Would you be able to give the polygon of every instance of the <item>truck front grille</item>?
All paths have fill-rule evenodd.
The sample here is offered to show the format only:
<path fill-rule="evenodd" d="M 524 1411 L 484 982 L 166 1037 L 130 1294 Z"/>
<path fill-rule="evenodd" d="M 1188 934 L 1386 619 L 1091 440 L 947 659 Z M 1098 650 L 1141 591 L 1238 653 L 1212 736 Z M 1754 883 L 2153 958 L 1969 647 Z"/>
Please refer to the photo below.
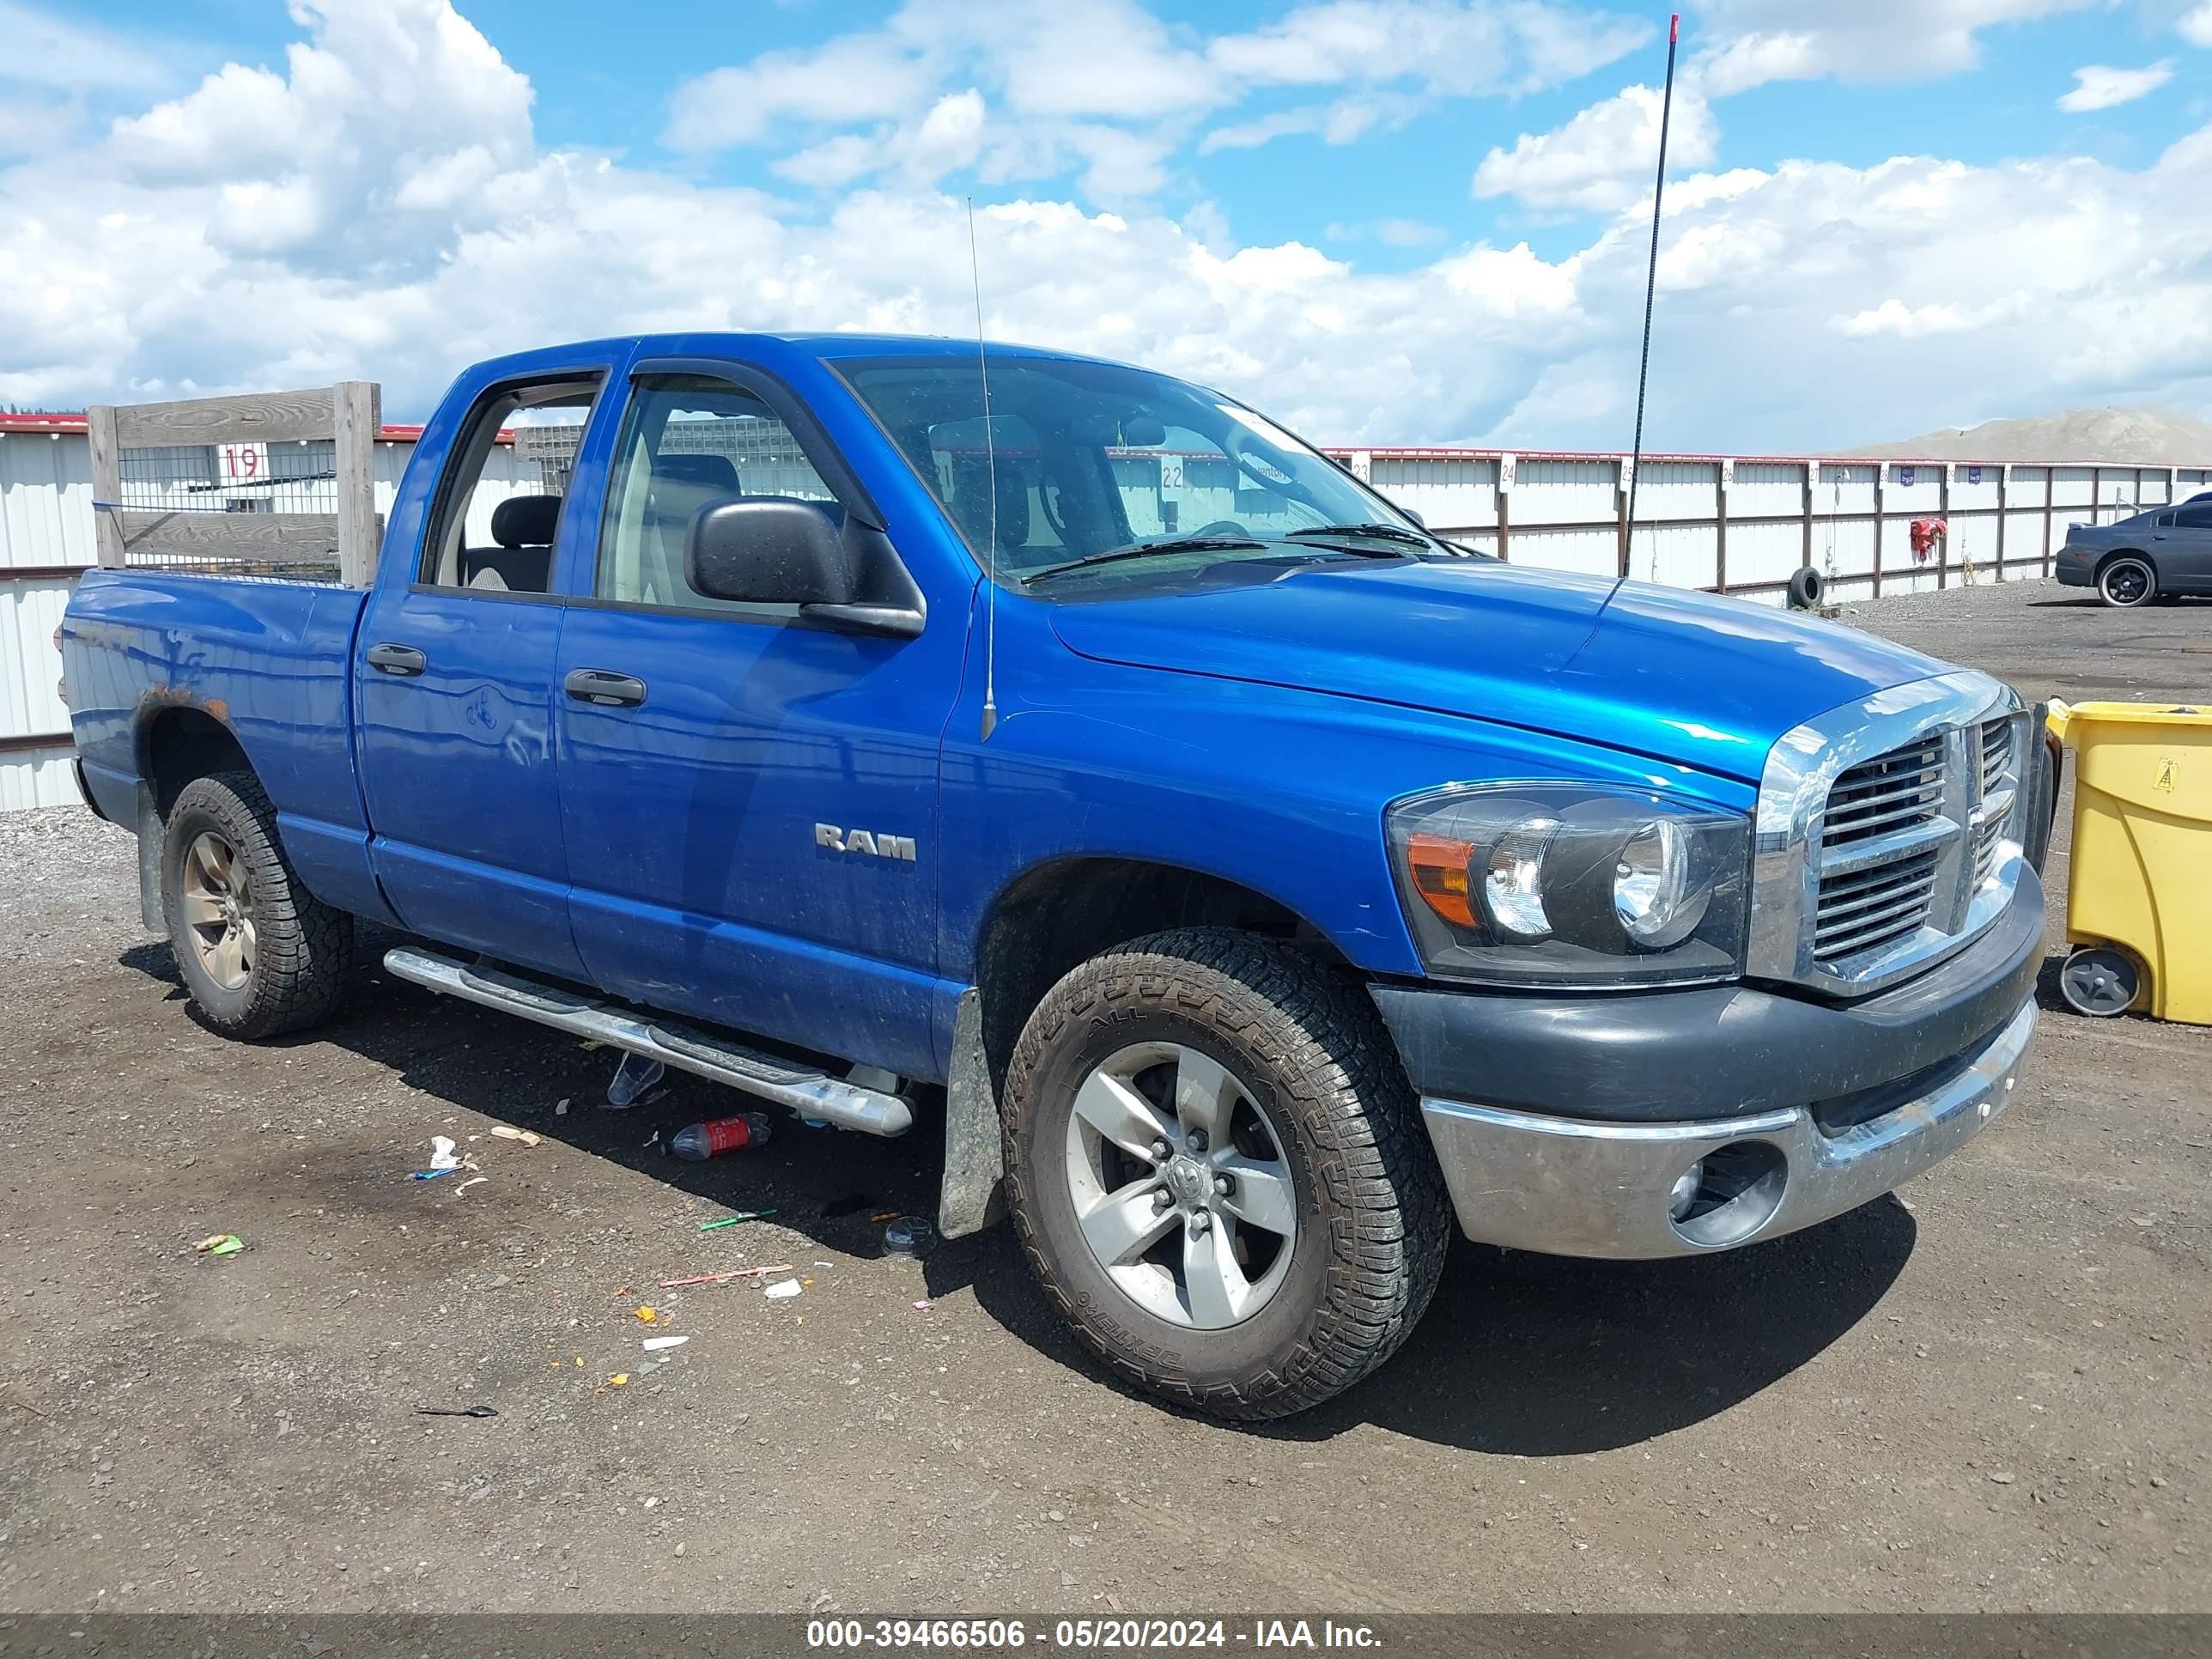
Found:
<path fill-rule="evenodd" d="M 2008 902 L 2021 871 L 2019 763 L 2027 717 L 2008 690 L 1979 673 L 1963 672 L 1901 688 L 1786 734 L 1774 747 L 1762 782 L 1751 957 L 1753 971 L 1849 995 L 1880 989 L 1947 953 L 1993 921 Z"/>
<path fill-rule="evenodd" d="M 1820 883 L 1814 933 L 1814 959 L 1832 969 L 1857 955 L 1917 933 L 1930 914 L 1941 861 L 1933 849 L 1844 875 L 1824 878 Z"/>

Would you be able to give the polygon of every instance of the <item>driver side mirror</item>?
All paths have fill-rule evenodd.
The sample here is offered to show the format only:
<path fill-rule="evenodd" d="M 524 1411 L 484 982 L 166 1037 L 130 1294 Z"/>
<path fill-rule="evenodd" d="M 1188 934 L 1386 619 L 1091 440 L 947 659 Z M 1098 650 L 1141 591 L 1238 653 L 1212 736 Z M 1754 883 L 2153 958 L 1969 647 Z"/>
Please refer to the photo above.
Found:
<path fill-rule="evenodd" d="M 854 602 L 858 585 L 840 526 L 819 505 L 786 497 L 728 498 L 708 504 L 695 516 L 685 536 L 684 579 L 696 592 L 713 599 L 732 602 L 842 605 Z"/>

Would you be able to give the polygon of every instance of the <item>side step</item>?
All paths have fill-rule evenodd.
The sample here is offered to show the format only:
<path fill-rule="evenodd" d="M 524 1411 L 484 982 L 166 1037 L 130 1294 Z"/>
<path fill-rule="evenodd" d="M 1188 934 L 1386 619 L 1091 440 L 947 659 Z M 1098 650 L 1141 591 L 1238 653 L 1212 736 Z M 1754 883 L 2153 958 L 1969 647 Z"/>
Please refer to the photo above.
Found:
<path fill-rule="evenodd" d="M 884 1137 L 902 1135 L 912 1127 L 912 1111 L 904 1098 L 854 1084 L 671 1022 L 646 1017 L 617 1005 L 432 952 L 403 946 L 386 952 L 383 965 L 398 978 L 655 1060 L 848 1129 Z"/>

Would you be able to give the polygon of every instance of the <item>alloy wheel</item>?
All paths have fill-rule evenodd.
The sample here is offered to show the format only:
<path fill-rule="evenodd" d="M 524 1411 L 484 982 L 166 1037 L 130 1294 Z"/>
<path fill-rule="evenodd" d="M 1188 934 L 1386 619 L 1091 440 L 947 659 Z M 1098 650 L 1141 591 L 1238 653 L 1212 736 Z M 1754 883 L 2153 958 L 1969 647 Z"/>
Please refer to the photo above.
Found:
<path fill-rule="evenodd" d="M 1225 1329 L 1258 1314 L 1280 1289 L 1296 1248 L 1298 1228 L 1297 1190 L 1281 1143 L 1248 1088 L 1223 1064 L 1197 1048 L 1170 1042 L 1146 1042 L 1122 1048 L 1093 1068 L 1077 1092 L 1066 1136 L 1066 1173 L 1079 1231 L 1094 1257 L 1120 1289 L 1141 1308 L 1168 1322 L 1195 1329 Z"/>
<path fill-rule="evenodd" d="M 252 888 L 245 864 L 227 840 L 211 830 L 196 837 L 186 851 L 183 865 L 182 896 L 184 919 L 204 972 L 222 989 L 234 991 L 246 984 L 253 965 L 257 941 Z"/>

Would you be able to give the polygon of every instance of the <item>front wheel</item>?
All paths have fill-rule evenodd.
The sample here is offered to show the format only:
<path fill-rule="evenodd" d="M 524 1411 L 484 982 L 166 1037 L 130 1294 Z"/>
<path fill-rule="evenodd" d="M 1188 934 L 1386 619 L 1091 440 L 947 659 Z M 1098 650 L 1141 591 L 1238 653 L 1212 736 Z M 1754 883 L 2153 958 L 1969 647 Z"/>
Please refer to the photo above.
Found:
<path fill-rule="evenodd" d="M 300 883 L 283 850 L 273 807 L 253 775 L 241 770 L 196 779 L 180 792 L 166 823 L 161 869 L 165 915 L 174 954 L 186 988 L 208 1024 L 225 1036 L 250 1041 L 309 1027 L 327 1019 L 343 995 L 352 948 L 351 917 L 317 901 Z"/>
<path fill-rule="evenodd" d="M 1013 1220 L 1034 1273 L 1080 1338 L 1113 1369 L 1146 1389 L 1223 1417 L 1252 1419 L 1285 1416 L 1328 1400 L 1381 1366 L 1410 1332 L 1434 1293 L 1449 1242 L 1449 1203 L 1411 1091 L 1372 1006 L 1293 946 L 1224 930 L 1186 929 L 1133 942 L 1081 964 L 1055 986 L 1029 1019 L 1008 1067 L 1005 1127 Z"/>
<path fill-rule="evenodd" d="M 2111 606 L 2124 608 L 2142 605 L 2154 598 L 2157 590 L 2155 574 L 2148 561 L 2130 555 L 2110 562 L 2098 574 L 2098 588 L 2104 603 Z"/>

